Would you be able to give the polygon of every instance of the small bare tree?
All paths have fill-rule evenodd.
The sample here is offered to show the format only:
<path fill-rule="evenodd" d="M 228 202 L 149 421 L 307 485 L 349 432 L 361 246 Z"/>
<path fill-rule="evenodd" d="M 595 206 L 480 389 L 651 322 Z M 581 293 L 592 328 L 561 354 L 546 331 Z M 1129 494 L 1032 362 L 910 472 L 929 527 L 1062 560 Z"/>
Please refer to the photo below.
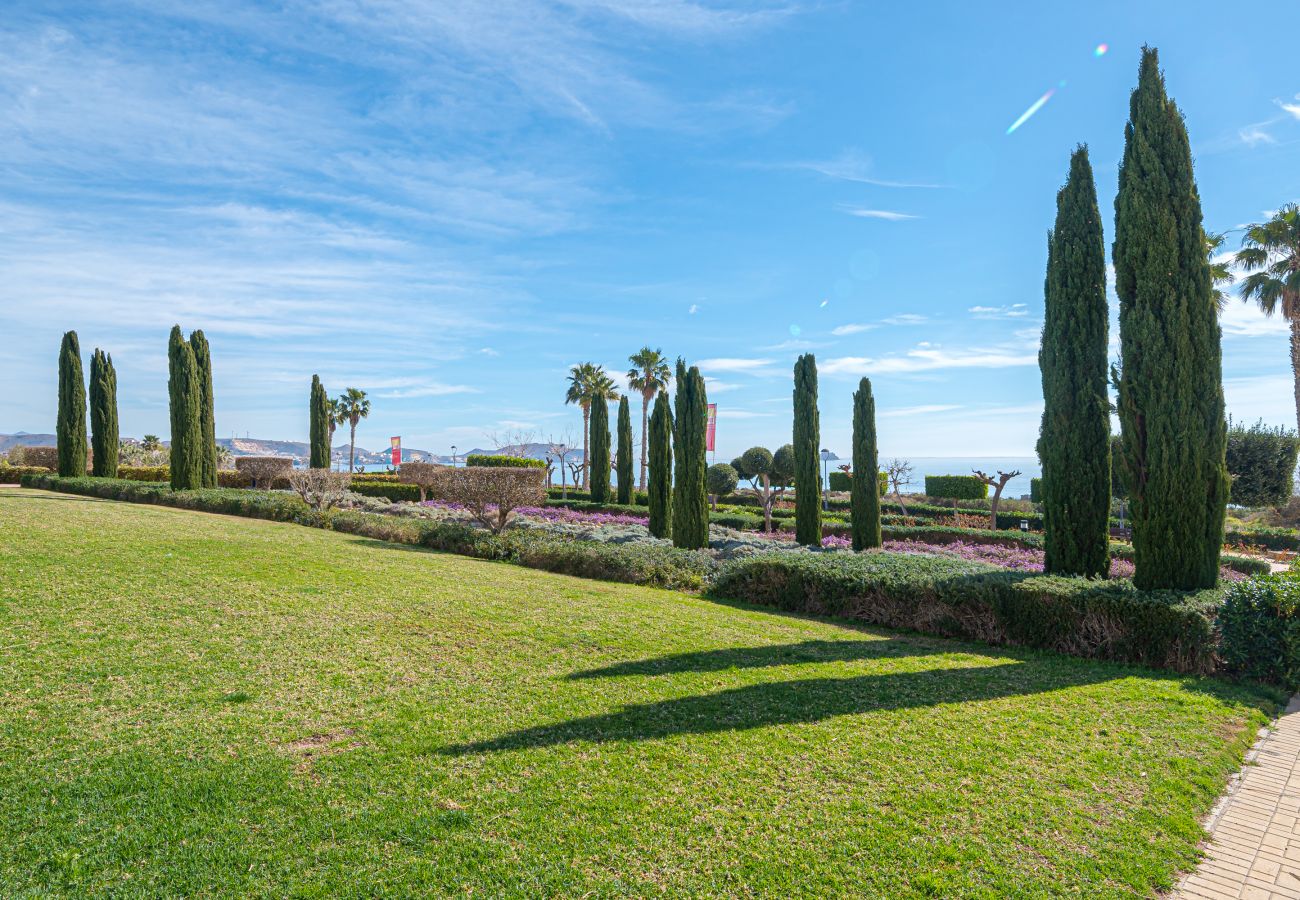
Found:
<path fill-rule="evenodd" d="M 521 506 L 545 504 L 544 470 L 539 468 L 485 467 L 469 467 L 461 468 L 441 467 L 435 477 L 431 492 L 436 499 L 461 504 L 483 525 L 494 533 L 500 533 L 510 523 L 513 510 Z"/>
<path fill-rule="evenodd" d="M 574 441 L 571 431 L 567 430 L 558 440 L 552 435 L 549 440 L 548 452 L 557 462 L 561 477 L 562 499 L 567 500 L 567 485 L 566 468 L 572 470 L 575 476 L 580 468 L 566 462 L 566 457 L 574 451 Z"/>
<path fill-rule="evenodd" d="M 502 430 L 494 430 L 485 432 L 485 436 L 497 451 L 514 455 L 521 455 L 527 451 L 528 445 L 534 443 L 536 435 L 535 430 L 516 427 Z"/>
<path fill-rule="evenodd" d="M 291 487 L 313 510 L 326 511 L 337 505 L 345 498 L 350 482 L 350 473 L 338 472 L 327 469 L 315 469 L 307 468 L 290 471 L 288 478 Z"/>
<path fill-rule="evenodd" d="M 438 470 L 446 467 L 437 464 L 420 462 L 406 462 L 400 468 L 398 474 L 398 482 L 416 485 L 420 493 L 420 502 L 424 502 L 427 497 L 427 492 L 433 486 Z"/>
<path fill-rule="evenodd" d="M 980 480 L 987 485 L 995 489 L 991 499 L 990 530 L 997 530 L 997 518 L 1002 492 L 1008 482 L 1022 474 L 1018 469 L 1009 473 L 998 470 L 997 479 L 978 470 L 973 470 L 973 474 Z"/>
<path fill-rule="evenodd" d="M 892 458 L 886 468 L 887 478 L 897 501 L 903 514 L 907 515 L 907 511 L 902 496 L 902 488 L 912 484 L 911 476 L 914 468 L 908 461 L 896 458 Z"/>

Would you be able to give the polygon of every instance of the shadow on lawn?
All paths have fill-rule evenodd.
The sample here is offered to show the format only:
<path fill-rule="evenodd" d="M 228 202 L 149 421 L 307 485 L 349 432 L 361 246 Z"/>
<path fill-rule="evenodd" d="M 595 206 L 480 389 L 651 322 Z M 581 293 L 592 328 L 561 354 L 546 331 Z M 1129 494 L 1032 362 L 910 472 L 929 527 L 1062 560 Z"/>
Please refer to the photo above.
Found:
<path fill-rule="evenodd" d="M 600 668 L 575 672 L 567 676 L 567 680 L 577 680 L 638 675 L 649 676 L 694 672 L 708 672 L 812 663 L 820 663 L 874 659 L 889 659 L 962 652 L 961 648 L 954 646 L 942 647 L 908 639 L 880 638 L 872 640 L 811 640 L 790 644 L 709 650 L 620 663 Z"/>
<path fill-rule="evenodd" d="M 616 712 L 514 731 L 494 739 L 442 748 L 443 755 L 458 755 L 550 746 L 576 741 L 597 742 L 658 739 L 683 734 L 704 734 L 819 721 L 844 715 L 1032 695 L 1120 679 L 1132 673 L 1102 665 L 1064 666 L 1049 660 L 1032 660 L 1005 664 L 835 678 L 816 678 L 748 685 L 712 694 L 630 705 Z"/>

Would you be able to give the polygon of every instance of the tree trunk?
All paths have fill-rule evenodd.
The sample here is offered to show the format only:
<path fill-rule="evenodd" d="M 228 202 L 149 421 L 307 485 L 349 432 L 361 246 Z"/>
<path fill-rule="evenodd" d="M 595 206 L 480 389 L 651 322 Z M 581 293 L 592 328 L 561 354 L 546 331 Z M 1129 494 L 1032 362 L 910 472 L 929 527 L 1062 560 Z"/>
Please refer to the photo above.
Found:
<path fill-rule="evenodd" d="M 640 473 L 639 481 L 641 490 L 647 490 L 647 445 L 649 396 L 643 392 L 643 408 L 641 438 Z"/>
<path fill-rule="evenodd" d="M 763 493 L 764 525 L 764 533 L 771 533 L 772 510 L 773 498 L 770 485 L 770 479 L 768 475 L 762 475 Z"/>
<path fill-rule="evenodd" d="M 1293 318 L 1290 323 L 1291 331 L 1290 344 L 1294 383 L 1294 390 L 1297 413 L 1297 423 L 1300 427 L 1300 318 Z"/>
<path fill-rule="evenodd" d="M 582 407 L 583 413 L 583 446 L 584 456 L 582 466 L 582 487 L 589 490 L 589 440 L 590 430 L 589 426 L 590 414 L 590 403 L 584 403 Z"/>
<path fill-rule="evenodd" d="M 990 521 L 990 530 L 998 530 L 997 519 L 1001 494 L 1003 485 L 998 485 L 995 489 L 991 502 Z"/>
<path fill-rule="evenodd" d="M 353 472 L 355 468 L 355 432 L 357 424 L 354 420 L 350 426 L 350 440 L 349 463 L 349 473 Z"/>

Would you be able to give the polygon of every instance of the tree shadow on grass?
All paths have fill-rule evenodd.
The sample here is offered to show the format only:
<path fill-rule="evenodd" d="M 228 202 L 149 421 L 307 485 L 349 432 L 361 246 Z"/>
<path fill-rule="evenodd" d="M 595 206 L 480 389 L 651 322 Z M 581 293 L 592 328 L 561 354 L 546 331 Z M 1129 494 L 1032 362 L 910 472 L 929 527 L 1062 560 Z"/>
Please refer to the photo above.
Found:
<path fill-rule="evenodd" d="M 1026 696 L 1116 680 L 1130 674 L 1108 666 L 1059 666 L 1043 660 L 1005 664 L 835 678 L 816 678 L 748 685 L 700 696 L 629 705 L 616 712 L 517 730 L 493 739 L 445 747 L 439 752 L 450 756 L 552 746 L 575 741 L 597 742 L 654 740 L 679 735 L 740 731 L 776 725 L 815 723 L 838 716 Z"/>
<path fill-rule="evenodd" d="M 607 677 L 664 675 L 691 672 L 709 672 L 813 663 L 821 663 L 875 659 L 891 659 L 959 652 L 965 650 L 958 645 L 944 647 L 915 640 L 882 637 L 874 640 L 808 640 L 797 643 L 754 647 L 727 648 L 679 654 L 650 659 L 625 662 L 569 674 L 566 680 L 582 680 Z"/>

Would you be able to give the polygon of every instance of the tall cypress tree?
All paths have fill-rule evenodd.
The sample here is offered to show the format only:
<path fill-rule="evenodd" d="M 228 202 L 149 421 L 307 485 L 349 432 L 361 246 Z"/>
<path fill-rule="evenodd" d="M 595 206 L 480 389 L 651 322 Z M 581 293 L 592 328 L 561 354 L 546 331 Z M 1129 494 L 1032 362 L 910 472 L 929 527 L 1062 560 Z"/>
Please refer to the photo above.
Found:
<path fill-rule="evenodd" d="M 202 441 L 200 387 L 197 365 L 192 348 L 184 339 L 179 326 L 175 326 L 170 335 L 168 352 L 169 362 L 169 388 L 171 428 L 170 465 L 171 486 L 175 490 L 188 490 L 202 487 Z"/>
<path fill-rule="evenodd" d="M 201 487 L 217 487 L 217 466 L 213 385 L 210 347 L 202 330 L 192 332 L 189 341 L 195 360 L 198 383 L 200 447 L 199 460 L 199 479 Z"/>
<path fill-rule="evenodd" d="M 331 464 L 329 429 L 330 415 L 328 397 L 318 375 L 313 375 L 310 396 L 310 467 L 316 469 L 329 469 Z"/>
<path fill-rule="evenodd" d="M 853 434 L 851 496 L 852 547 L 856 551 L 882 546 L 878 457 L 875 421 L 875 406 L 871 383 L 865 376 L 853 396 Z"/>
<path fill-rule="evenodd" d="M 1195 589 L 1213 586 L 1217 579 L 1229 480 L 1225 462 L 1226 426 L 1222 386 L 1220 335 L 1187 131 L 1181 112 L 1167 96 L 1155 49 L 1143 48 L 1138 85 L 1132 95 L 1116 202 L 1116 225 L 1113 257 L 1120 308 L 1121 365 L 1117 374 L 1123 457 L 1130 495 L 1135 556 L 1135 586 L 1145 589 Z"/>
<path fill-rule="evenodd" d="M 59 394 L 56 433 L 58 464 L 58 474 L 63 477 L 80 477 L 86 475 L 87 439 L 86 420 L 87 416 L 86 393 L 78 338 L 75 331 L 69 331 L 62 338 L 59 361 Z"/>
<path fill-rule="evenodd" d="M 666 391 L 660 391 L 656 399 L 649 423 L 649 468 L 648 481 L 649 531 L 654 537 L 663 538 L 670 536 L 672 517 L 672 443 L 673 421 L 669 400 Z"/>
<path fill-rule="evenodd" d="M 677 364 L 677 376 L 674 424 L 674 485 L 672 503 L 672 538 L 675 546 L 690 549 L 702 548 L 708 546 L 708 505 L 706 481 L 706 439 L 707 399 L 704 382 L 698 368 L 693 366 L 688 370 L 680 358 Z"/>
<path fill-rule="evenodd" d="M 115 370 L 110 357 L 98 348 L 92 354 L 89 386 L 92 456 L 92 474 L 97 477 L 113 478 L 117 476 L 119 457 L 119 431 L 117 411 Z"/>
<path fill-rule="evenodd" d="M 819 449 L 820 437 L 817 403 L 817 370 L 813 354 L 803 354 L 796 362 L 794 370 L 794 408 L 793 445 L 795 456 L 796 521 L 795 535 L 797 543 L 808 546 L 819 546 L 821 542 L 821 502 L 822 498 Z"/>
<path fill-rule="evenodd" d="M 1108 524 L 1111 494 L 1109 404 L 1107 377 L 1108 331 L 1104 237 L 1087 146 L 1079 146 L 1072 154 L 1069 177 L 1057 196 L 1057 212 L 1054 229 L 1049 235 L 1048 265 L 1045 283 L 1045 317 L 1039 357 L 1044 397 L 1044 410 L 1037 450 L 1042 467 L 1042 496 L 1045 532 L 1045 572 L 1053 574 L 1105 577 L 1110 569 Z"/>
<path fill-rule="evenodd" d="M 600 396 L 592 402 L 589 427 L 590 431 L 589 447 L 591 452 L 589 482 L 591 501 L 595 503 L 605 503 L 609 501 L 610 478 L 610 441 L 608 399 Z"/>
<path fill-rule="evenodd" d="M 633 441 L 629 402 L 626 396 L 622 396 L 619 402 L 616 427 L 617 435 L 616 463 L 617 485 L 617 502 L 621 504 L 631 504 L 633 495 Z"/>

